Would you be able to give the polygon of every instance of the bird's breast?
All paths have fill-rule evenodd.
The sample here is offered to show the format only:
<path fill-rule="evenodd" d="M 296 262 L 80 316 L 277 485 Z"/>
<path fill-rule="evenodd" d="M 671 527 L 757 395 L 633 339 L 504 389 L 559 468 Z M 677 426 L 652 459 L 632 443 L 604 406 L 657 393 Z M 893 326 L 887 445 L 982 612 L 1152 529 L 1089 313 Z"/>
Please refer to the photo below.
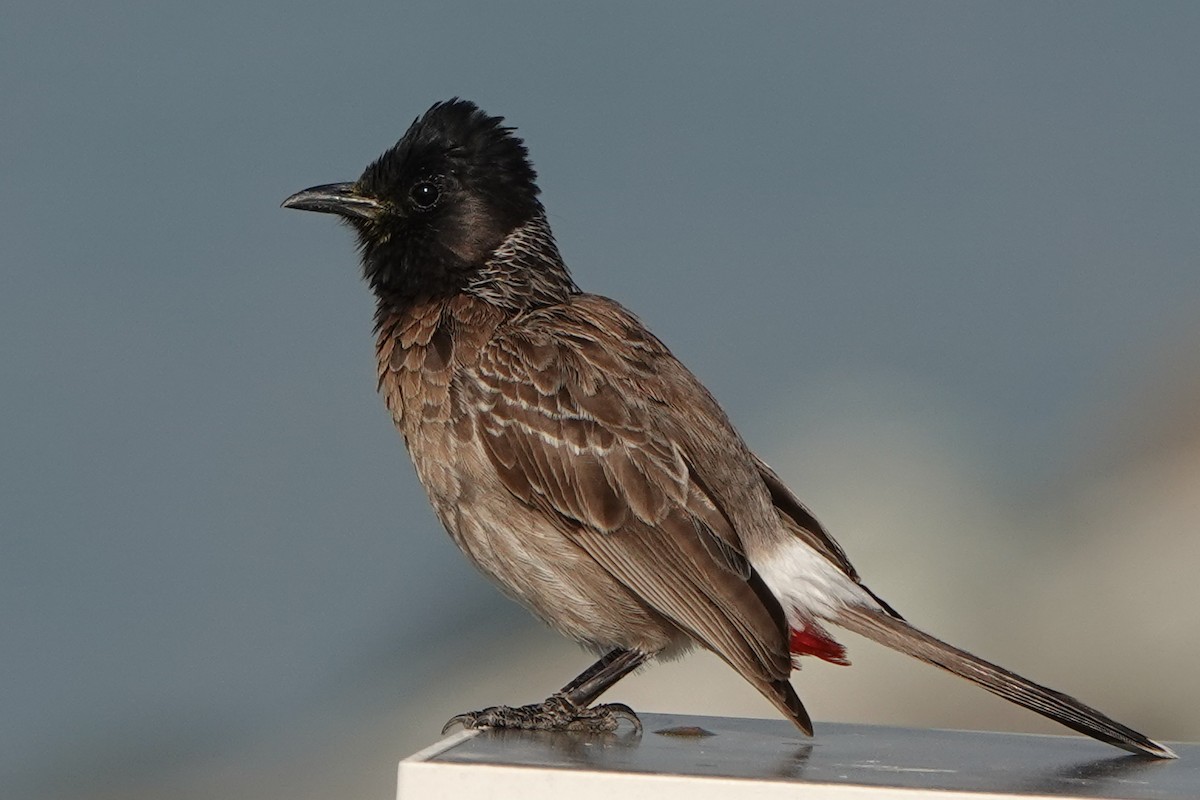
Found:
<path fill-rule="evenodd" d="M 501 320 L 500 314 L 480 301 L 461 297 L 416 303 L 379 318 L 377 349 L 378 388 L 395 424 L 403 436 L 420 479 L 447 526 L 452 527 L 441 510 L 462 501 L 464 486 L 475 480 L 482 469 L 482 451 L 474 435 L 472 410 L 468 405 L 461 377 L 472 369 Z"/>
<path fill-rule="evenodd" d="M 498 312 L 486 308 L 486 304 L 461 296 L 415 303 L 380 318 L 376 347 L 379 390 L 396 425 L 408 441 L 429 426 L 442 426 L 454 421 L 461 408 L 461 399 L 456 397 L 455 375 L 477 363 L 479 354 L 500 321 Z"/>

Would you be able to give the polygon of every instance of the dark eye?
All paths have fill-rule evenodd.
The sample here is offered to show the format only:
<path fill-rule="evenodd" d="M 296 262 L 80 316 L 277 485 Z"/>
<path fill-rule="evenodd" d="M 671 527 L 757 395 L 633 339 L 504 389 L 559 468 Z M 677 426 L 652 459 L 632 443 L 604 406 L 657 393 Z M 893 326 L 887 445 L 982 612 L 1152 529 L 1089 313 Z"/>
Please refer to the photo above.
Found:
<path fill-rule="evenodd" d="M 440 198 L 441 191 L 437 185 L 430 181 L 420 181 L 413 186 L 410 192 L 410 197 L 415 207 L 421 210 L 427 210 L 433 208 L 437 203 Z"/>

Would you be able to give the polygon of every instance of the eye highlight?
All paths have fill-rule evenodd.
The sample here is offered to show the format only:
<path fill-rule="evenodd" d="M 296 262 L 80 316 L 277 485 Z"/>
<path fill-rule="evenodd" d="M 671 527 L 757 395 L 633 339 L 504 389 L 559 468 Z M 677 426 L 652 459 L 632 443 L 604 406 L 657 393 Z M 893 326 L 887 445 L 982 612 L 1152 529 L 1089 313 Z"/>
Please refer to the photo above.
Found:
<path fill-rule="evenodd" d="M 441 191 L 438 185 L 432 181 L 426 180 L 422 180 L 413 185 L 410 191 L 409 195 L 412 202 L 415 207 L 420 210 L 428 210 L 433 208 L 438 202 L 441 196 Z"/>

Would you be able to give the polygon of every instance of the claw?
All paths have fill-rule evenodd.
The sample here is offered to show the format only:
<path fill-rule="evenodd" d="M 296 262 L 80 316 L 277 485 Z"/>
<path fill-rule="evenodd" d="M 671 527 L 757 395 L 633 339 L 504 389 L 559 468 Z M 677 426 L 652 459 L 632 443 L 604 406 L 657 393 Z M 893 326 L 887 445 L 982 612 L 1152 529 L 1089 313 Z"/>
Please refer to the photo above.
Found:
<path fill-rule="evenodd" d="M 461 725 L 465 731 L 476 727 L 474 723 L 477 715 L 473 713 L 463 713 L 456 716 L 447 721 L 441 730 L 441 734 L 445 735 L 456 725 Z"/>
<path fill-rule="evenodd" d="M 612 703 L 597 707 L 605 709 L 607 712 L 618 720 L 623 719 L 631 723 L 635 734 L 640 735 L 643 731 L 643 727 L 639 717 L 628 705 L 621 703 Z"/>

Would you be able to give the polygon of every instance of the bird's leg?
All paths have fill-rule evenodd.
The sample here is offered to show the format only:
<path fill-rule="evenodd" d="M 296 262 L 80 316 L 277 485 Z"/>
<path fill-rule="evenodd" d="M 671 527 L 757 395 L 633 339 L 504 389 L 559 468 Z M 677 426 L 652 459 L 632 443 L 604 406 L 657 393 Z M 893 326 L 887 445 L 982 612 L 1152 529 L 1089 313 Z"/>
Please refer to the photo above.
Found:
<path fill-rule="evenodd" d="M 592 702 L 621 678 L 641 665 L 647 657 L 645 653 L 617 648 L 608 653 L 556 693 L 540 703 L 517 707 L 497 706 L 455 716 L 443 727 L 443 734 L 457 724 L 469 729 L 486 728 L 512 728 L 530 730 L 578 731 L 597 733 L 614 731 L 622 720 L 629 721 L 637 732 L 641 732 L 641 723 L 633 710 L 621 703 L 590 706 Z"/>
<path fill-rule="evenodd" d="M 605 655 L 560 690 L 558 694 L 563 696 L 572 705 L 586 707 L 620 679 L 643 664 L 647 658 L 647 654 L 633 650 L 615 649 Z"/>

